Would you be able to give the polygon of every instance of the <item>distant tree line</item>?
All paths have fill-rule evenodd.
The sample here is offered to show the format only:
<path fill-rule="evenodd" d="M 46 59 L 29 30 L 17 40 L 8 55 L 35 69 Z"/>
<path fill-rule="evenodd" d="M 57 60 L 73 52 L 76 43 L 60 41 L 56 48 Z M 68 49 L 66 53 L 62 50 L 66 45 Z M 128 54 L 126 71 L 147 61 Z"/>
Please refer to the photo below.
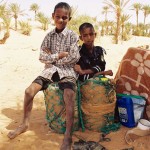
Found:
<path fill-rule="evenodd" d="M 104 21 L 99 22 L 96 17 L 91 17 L 87 15 L 79 15 L 78 12 L 78 8 L 72 7 L 72 19 L 69 23 L 68 26 L 73 30 L 78 33 L 78 29 L 80 24 L 84 22 L 89 22 L 93 24 L 98 32 L 100 36 L 108 35 L 112 35 L 114 43 L 118 44 L 119 40 L 127 40 L 129 39 L 131 35 L 142 36 L 146 36 L 150 37 L 150 24 L 146 24 L 149 14 L 150 16 L 150 6 L 148 5 L 143 5 L 139 3 L 135 3 L 133 4 L 131 9 L 130 10 L 135 11 L 136 15 L 136 25 L 133 24 L 129 22 L 129 20 L 131 16 L 129 14 L 123 13 L 128 10 L 127 7 L 130 1 L 131 0 L 106 0 L 103 2 L 104 6 L 101 11 L 101 14 L 104 15 Z M 7 5 L 8 4 L 4 1 L 6 0 L 1 0 L 0 2 L 0 32 L 2 31 L 1 30 L 5 30 L 4 38 L 0 39 L 0 44 L 4 44 L 7 39 L 10 35 L 10 29 L 15 29 L 13 30 L 18 31 L 18 24 L 19 26 L 19 31 L 21 31 L 21 33 L 29 36 L 31 34 L 32 28 L 32 27 L 29 20 L 24 21 L 20 21 L 18 17 L 27 15 L 23 9 L 22 11 L 20 7 L 21 6 L 16 3 L 11 3 Z M 38 22 L 41 24 L 40 28 L 45 31 L 48 30 L 49 23 L 53 24 L 50 22 L 51 18 L 49 18 L 42 12 L 40 12 L 40 8 L 38 4 L 34 3 L 30 6 L 29 10 L 34 12 L 34 21 Z M 114 20 L 112 21 L 111 22 L 108 18 L 108 14 L 112 12 L 115 16 Z M 142 11 L 143 13 L 143 23 L 139 23 L 139 12 Z M 14 27 L 11 26 L 11 20 L 14 19 Z"/>

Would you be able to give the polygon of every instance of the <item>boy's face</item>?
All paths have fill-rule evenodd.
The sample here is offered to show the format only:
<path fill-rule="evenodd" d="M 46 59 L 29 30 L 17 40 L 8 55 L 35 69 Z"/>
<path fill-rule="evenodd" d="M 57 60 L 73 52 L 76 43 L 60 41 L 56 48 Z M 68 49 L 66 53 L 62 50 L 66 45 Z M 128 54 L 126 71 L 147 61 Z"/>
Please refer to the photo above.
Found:
<path fill-rule="evenodd" d="M 95 29 L 88 27 L 90 28 L 87 28 L 83 29 L 83 30 L 80 34 L 80 38 L 83 42 L 85 45 L 92 46 L 94 45 L 94 40 L 96 36 L 96 34 L 94 30 Z"/>
<path fill-rule="evenodd" d="M 56 28 L 56 30 L 59 34 L 62 30 L 63 32 L 63 30 L 66 26 L 67 24 L 70 20 L 71 19 L 69 15 L 69 11 L 67 9 L 63 8 L 57 8 L 53 14 L 52 15 Z"/>

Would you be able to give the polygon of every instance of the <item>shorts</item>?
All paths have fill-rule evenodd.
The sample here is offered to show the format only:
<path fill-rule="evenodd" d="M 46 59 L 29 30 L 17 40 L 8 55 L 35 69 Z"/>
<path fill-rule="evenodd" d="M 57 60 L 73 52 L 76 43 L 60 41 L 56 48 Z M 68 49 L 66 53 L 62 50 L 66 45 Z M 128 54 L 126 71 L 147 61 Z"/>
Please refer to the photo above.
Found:
<path fill-rule="evenodd" d="M 44 78 L 40 76 L 39 76 L 31 83 L 36 83 L 42 86 L 41 91 L 44 90 L 46 90 L 47 89 L 48 85 L 52 83 L 53 82 L 48 79 Z"/>
<path fill-rule="evenodd" d="M 67 88 L 72 89 L 74 91 L 76 91 L 76 79 L 73 77 L 65 77 L 61 79 L 60 78 L 58 72 L 55 72 L 52 77 L 52 81 L 41 76 L 39 76 L 31 83 L 36 83 L 42 86 L 41 91 L 44 90 L 46 90 L 48 88 L 49 84 L 53 83 L 54 82 L 58 82 L 59 89 L 63 90 Z"/>

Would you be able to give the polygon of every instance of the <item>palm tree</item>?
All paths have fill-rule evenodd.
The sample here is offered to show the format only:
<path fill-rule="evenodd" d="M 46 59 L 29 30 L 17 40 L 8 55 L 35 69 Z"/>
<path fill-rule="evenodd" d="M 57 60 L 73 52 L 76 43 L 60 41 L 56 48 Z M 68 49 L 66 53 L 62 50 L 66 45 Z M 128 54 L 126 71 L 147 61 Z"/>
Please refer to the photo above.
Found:
<path fill-rule="evenodd" d="M 146 36 L 146 27 L 143 23 L 139 23 L 140 35 L 141 36 Z"/>
<path fill-rule="evenodd" d="M 101 26 L 100 35 L 103 36 L 104 36 L 105 32 L 105 24 L 103 20 L 101 23 L 100 21 L 100 28 Z"/>
<path fill-rule="evenodd" d="M 1 19 L 3 15 L 4 15 L 6 11 L 6 4 L 2 4 L 4 5 L 0 5 L 0 17 Z"/>
<path fill-rule="evenodd" d="M 6 32 L 9 33 L 9 30 L 11 21 L 10 17 L 7 17 L 10 15 L 5 15 L 3 18 L 3 22 L 5 26 Z"/>
<path fill-rule="evenodd" d="M 9 6 L 9 7 L 11 14 L 15 20 L 15 30 L 17 30 L 18 17 L 20 16 L 24 16 L 25 15 L 24 10 L 22 10 L 20 9 L 20 5 L 19 5 L 16 3 L 11 3 Z"/>
<path fill-rule="evenodd" d="M 39 8 L 38 4 L 34 3 L 30 6 L 30 11 L 34 11 L 35 15 L 35 22 L 36 20 L 37 13 L 40 7 Z"/>
<path fill-rule="evenodd" d="M 137 27 L 138 29 L 138 23 L 139 25 L 138 19 L 139 11 L 141 10 L 142 6 L 140 3 L 134 3 L 133 5 L 133 9 L 130 10 L 135 10 L 136 11 L 136 15 Z"/>
<path fill-rule="evenodd" d="M 125 31 L 128 35 L 132 34 L 133 29 L 131 28 L 133 28 L 133 24 L 129 22 L 128 21 L 125 25 Z"/>
<path fill-rule="evenodd" d="M 74 15 L 74 16 L 68 24 L 68 28 L 74 31 L 78 34 L 79 34 L 79 27 L 82 23 L 87 22 L 87 19 L 89 23 L 90 21 L 94 26 L 95 27 L 96 27 L 95 24 L 96 26 L 95 21 L 96 18 L 93 18 L 86 15 Z"/>
<path fill-rule="evenodd" d="M 148 37 L 150 37 L 150 24 L 147 24 L 146 26 L 147 30 L 146 28 L 147 31 L 146 32 Z"/>
<path fill-rule="evenodd" d="M 144 15 L 144 24 L 145 26 L 146 18 L 150 13 L 150 6 L 148 5 L 144 5 L 142 8 Z"/>
<path fill-rule="evenodd" d="M 106 36 L 108 33 L 108 26 L 109 24 L 107 18 L 108 13 L 109 11 L 110 13 L 109 8 L 108 6 L 105 6 L 101 9 L 103 9 L 102 14 L 106 15 L 105 16 L 105 20 L 104 23 L 106 26 Z"/>
<path fill-rule="evenodd" d="M 10 23 L 11 19 L 10 18 L 8 9 L 6 7 L 6 3 L 5 3 L 1 5 L 0 6 L 0 17 L 3 21 L 4 29 L 5 27 L 6 31 L 3 38 L 1 39 L 0 40 L 0 44 L 4 44 L 9 37 L 10 35 L 9 29 L 10 27 Z"/>
<path fill-rule="evenodd" d="M 110 13 L 109 8 L 108 6 L 105 6 L 101 9 L 103 9 L 102 14 L 106 15 L 105 16 L 105 21 L 107 21 L 107 15 L 109 11 Z"/>
<path fill-rule="evenodd" d="M 129 18 L 132 16 L 128 15 L 123 14 L 121 17 L 121 30 L 122 28 L 121 35 L 123 41 L 124 39 L 124 32 L 125 24 L 129 19 Z"/>
<path fill-rule="evenodd" d="M 111 35 L 113 34 L 114 22 L 113 21 L 108 21 L 109 26 L 108 27 L 108 31 L 109 29 L 108 34 Z"/>
<path fill-rule="evenodd" d="M 148 33 L 148 29 L 150 32 L 150 24 L 146 24 L 145 27 L 145 35 L 148 36 L 149 34 Z"/>
<path fill-rule="evenodd" d="M 103 21 L 103 27 L 104 25 L 103 30 L 103 31 L 105 35 L 108 35 L 109 25 L 109 21 L 107 20 L 105 21 Z"/>
<path fill-rule="evenodd" d="M 44 31 L 48 29 L 49 20 L 50 19 L 43 14 L 45 13 L 39 12 L 37 15 L 37 20 L 42 24 L 42 28 Z"/>
<path fill-rule="evenodd" d="M 123 10 L 130 0 L 105 0 L 104 3 L 111 9 L 112 9 L 113 12 L 115 12 L 116 20 L 116 26 L 115 35 L 114 40 L 115 38 L 115 43 L 118 44 L 120 31 L 120 21 L 121 15 Z"/>

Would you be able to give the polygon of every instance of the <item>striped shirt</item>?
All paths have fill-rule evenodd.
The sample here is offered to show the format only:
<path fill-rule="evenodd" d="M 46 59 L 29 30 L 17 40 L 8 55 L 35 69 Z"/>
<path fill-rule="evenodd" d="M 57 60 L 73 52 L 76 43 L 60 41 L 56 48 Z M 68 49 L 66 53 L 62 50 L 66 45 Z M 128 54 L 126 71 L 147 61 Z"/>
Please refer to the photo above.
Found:
<path fill-rule="evenodd" d="M 100 72 L 105 70 L 105 67 L 106 63 L 104 57 L 104 52 L 106 55 L 106 52 L 102 47 L 98 46 L 94 46 L 92 54 L 87 51 L 89 50 L 87 50 L 85 45 L 83 44 L 80 50 L 80 52 L 81 58 L 79 60 L 77 64 L 79 64 L 83 70 L 91 69 L 93 72 L 94 73 L 90 74 L 79 75 L 78 79 L 81 81 L 84 81 L 88 79 L 93 77 L 95 73 Z"/>
<path fill-rule="evenodd" d="M 41 76 L 50 80 L 51 80 L 53 74 L 57 71 L 60 77 L 60 79 L 64 77 L 73 77 L 76 79 L 77 79 L 77 75 L 73 68 L 74 68 L 74 66 L 79 59 L 80 57 L 78 43 L 78 36 L 72 31 L 66 28 L 60 33 L 56 33 L 55 29 L 54 29 L 46 35 L 42 43 L 40 50 L 40 55 L 39 60 L 43 63 L 45 63 L 45 68 L 40 75 Z M 68 57 L 65 57 L 61 59 L 58 59 L 58 54 L 61 52 L 67 52 L 69 53 Z M 45 48 L 47 48 L 50 50 L 51 54 L 49 54 L 42 50 Z"/>

